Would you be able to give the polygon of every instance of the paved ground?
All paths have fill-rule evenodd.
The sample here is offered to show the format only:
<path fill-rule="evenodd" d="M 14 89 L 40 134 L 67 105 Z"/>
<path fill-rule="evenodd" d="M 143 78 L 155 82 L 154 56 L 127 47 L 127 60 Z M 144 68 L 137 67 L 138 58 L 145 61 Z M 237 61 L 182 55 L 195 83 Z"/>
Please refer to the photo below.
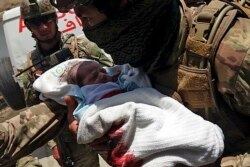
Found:
<path fill-rule="evenodd" d="M 57 162 L 53 157 L 51 153 L 51 151 L 46 145 L 42 147 L 33 152 L 33 156 L 38 157 L 39 161 L 43 164 L 43 167 L 59 167 L 58 163 Z M 13 111 L 9 106 L 8 108 L 6 104 L 1 103 L 2 105 L 0 107 L 0 122 L 2 122 L 19 114 L 20 111 Z M 99 156 L 100 163 L 100 167 L 109 167 L 109 165 L 100 157 Z"/>

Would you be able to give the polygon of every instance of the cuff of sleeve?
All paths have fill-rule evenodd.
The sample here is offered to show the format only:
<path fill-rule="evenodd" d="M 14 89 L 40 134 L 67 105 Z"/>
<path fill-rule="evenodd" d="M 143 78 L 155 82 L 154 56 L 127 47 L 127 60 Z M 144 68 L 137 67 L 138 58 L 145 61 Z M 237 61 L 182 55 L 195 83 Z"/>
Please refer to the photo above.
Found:
<path fill-rule="evenodd" d="M 52 139 L 53 140 L 48 141 L 48 145 L 50 149 L 53 149 L 54 146 L 56 146 L 56 142 Z"/>

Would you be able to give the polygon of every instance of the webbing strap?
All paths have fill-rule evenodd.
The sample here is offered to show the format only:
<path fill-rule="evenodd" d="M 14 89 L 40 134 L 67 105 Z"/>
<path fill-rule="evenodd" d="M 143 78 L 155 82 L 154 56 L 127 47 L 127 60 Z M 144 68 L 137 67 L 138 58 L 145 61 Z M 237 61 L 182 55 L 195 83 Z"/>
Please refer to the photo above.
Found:
<path fill-rule="evenodd" d="M 227 31 L 230 26 L 232 22 L 235 18 L 237 14 L 237 10 L 235 9 L 228 12 L 228 17 L 226 17 L 223 21 L 220 26 L 220 29 L 218 29 L 215 37 L 213 41 L 213 45 L 211 53 L 210 52 L 211 58 L 211 60 L 212 66 L 214 62 L 214 58 L 216 54 L 216 52 L 223 37 Z"/>
<path fill-rule="evenodd" d="M 212 44 L 207 44 L 200 41 L 198 41 L 193 38 L 189 36 L 186 43 L 186 47 L 187 47 L 189 51 L 197 55 L 199 55 L 206 58 L 209 58 L 211 50 L 212 50 Z"/>
<path fill-rule="evenodd" d="M 62 47 L 65 48 L 69 48 L 71 52 L 74 56 L 74 58 L 79 58 L 78 45 L 77 41 L 77 37 L 73 34 L 66 34 L 68 35 L 64 35 L 64 37 L 62 39 L 63 44 Z"/>
<path fill-rule="evenodd" d="M 192 36 L 193 34 L 194 40 L 195 40 L 203 42 L 206 42 L 208 33 L 214 23 L 216 18 L 224 7 L 228 4 L 225 3 L 220 1 L 211 1 L 208 5 L 204 7 L 200 13 L 194 17 L 193 22 L 193 30 L 191 33 Z"/>
<path fill-rule="evenodd" d="M 236 15 L 235 11 L 226 21 L 226 23 L 221 24 L 222 21 L 227 13 L 231 13 L 231 8 L 229 8 L 230 5 L 224 2 L 218 1 L 219 0 L 214 0 L 202 9 L 201 12 L 194 16 L 193 21 L 192 29 L 191 30 L 186 43 L 186 52 L 185 56 L 184 61 L 192 60 L 194 55 L 196 59 L 200 57 L 201 61 L 205 62 L 204 59 L 209 59 L 214 57 L 216 49 L 223 36 L 233 20 Z M 205 67 L 207 66 L 203 64 L 205 63 L 200 63 L 204 65 L 200 66 L 200 65 L 199 61 L 195 61 L 199 63 L 199 65 L 193 64 L 191 65 L 201 68 Z M 188 62 L 183 62 L 183 64 L 187 65 L 191 64 Z M 219 33 L 218 37 L 214 35 L 218 33 L 216 32 L 220 32 Z"/>
<path fill-rule="evenodd" d="M 250 1 L 248 0 L 246 0 L 245 3 L 239 2 L 240 1 L 232 2 L 232 4 L 233 4 L 240 8 L 247 16 L 249 19 L 250 17 Z"/>
<path fill-rule="evenodd" d="M 183 98 L 183 101 L 187 103 L 192 108 L 217 108 L 215 91 L 214 90 L 214 84 L 212 81 L 213 77 L 212 76 L 211 59 L 213 59 L 220 42 L 224 35 L 227 31 L 235 17 L 238 10 L 232 10 L 232 6 L 224 2 L 215 0 L 206 6 L 203 6 L 202 8 L 193 18 L 192 26 L 188 37 L 186 43 L 186 51 L 183 58 L 182 63 L 183 67 L 179 69 L 180 76 L 178 89 Z M 196 91 L 193 87 L 195 83 L 200 86 L 203 85 L 202 84 L 207 86 L 203 88 L 201 87 L 198 87 Z M 191 81 L 185 81 L 185 79 L 190 77 L 194 77 Z M 203 75 L 198 73 L 205 71 Z M 202 80 L 201 84 L 198 80 Z M 184 76 L 181 79 L 181 74 Z M 187 85 L 181 85 L 182 83 Z M 192 83 L 188 85 L 189 82 Z"/>

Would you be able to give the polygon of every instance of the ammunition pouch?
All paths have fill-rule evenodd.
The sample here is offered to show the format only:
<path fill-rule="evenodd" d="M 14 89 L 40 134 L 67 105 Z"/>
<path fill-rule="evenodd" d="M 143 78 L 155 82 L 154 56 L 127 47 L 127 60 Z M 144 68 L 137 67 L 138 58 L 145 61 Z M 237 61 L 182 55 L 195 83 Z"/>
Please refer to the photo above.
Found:
<path fill-rule="evenodd" d="M 213 0 L 207 5 L 202 5 L 197 13 L 193 16 L 192 25 L 186 43 L 186 50 L 181 60 L 181 64 L 178 71 L 178 87 L 177 92 L 181 95 L 183 102 L 187 106 L 192 110 L 202 109 L 206 108 L 206 109 L 210 108 L 217 109 L 216 99 L 216 95 L 215 86 L 213 82 L 216 80 L 216 76 L 214 73 L 214 58 L 220 42 L 239 12 L 231 5 L 227 3 L 217 0 Z"/>
<path fill-rule="evenodd" d="M 179 80 L 178 86 L 178 90 L 177 90 L 181 97 L 184 105 L 191 109 L 197 109 L 210 108 L 212 107 L 216 104 L 213 100 L 214 96 L 212 91 L 214 86 L 212 82 L 211 83 L 212 79 L 210 68 L 201 69 L 189 67 L 187 66 L 181 65 L 179 66 L 178 75 L 178 82 Z"/>

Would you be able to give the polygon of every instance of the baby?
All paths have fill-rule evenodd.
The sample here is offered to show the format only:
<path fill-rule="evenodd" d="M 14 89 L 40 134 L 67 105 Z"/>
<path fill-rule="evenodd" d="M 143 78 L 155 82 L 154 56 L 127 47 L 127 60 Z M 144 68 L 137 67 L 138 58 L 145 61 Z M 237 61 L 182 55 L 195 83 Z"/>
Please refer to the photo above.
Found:
<path fill-rule="evenodd" d="M 137 88 L 147 87 L 151 87 L 150 82 L 146 74 L 145 75 L 141 69 L 131 67 L 127 64 L 113 67 L 103 68 L 98 62 L 94 61 L 84 61 L 76 64 L 69 70 L 68 75 L 67 82 L 70 84 L 75 84 L 81 87 L 81 92 L 85 100 L 78 100 L 78 106 L 73 115 L 79 121 L 82 115 L 87 107 L 92 104 L 101 99 L 109 97 L 125 92 L 134 90 Z"/>
<path fill-rule="evenodd" d="M 81 87 L 87 85 L 104 83 L 117 81 L 119 73 L 121 72 L 118 69 L 115 74 L 112 75 L 107 72 L 100 64 L 94 61 L 84 61 L 76 64 L 69 70 L 68 75 L 68 83 L 72 84 L 76 84 L 80 86 Z"/>
<path fill-rule="evenodd" d="M 95 61 L 69 60 L 57 67 L 51 69 L 38 78 L 33 86 L 45 97 L 56 101 L 61 104 L 66 105 L 63 100 L 65 99 L 69 108 L 68 119 L 70 128 L 77 136 L 77 142 L 80 144 L 89 144 L 97 150 L 103 146 L 108 146 L 102 151 L 107 155 L 109 162 L 115 166 L 131 166 L 131 164 L 136 164 L 133 166 L 174 166 L 177 164 L 182 164 L 190 166 L 202 166 L 214 162 L 223 152 L 224 147 L 223 134 L 219 127 L 203 119 L 172 98 L 163 95 L 154 89 L 149 87 L 151 86 L 147 76 L 142 70 L 126 65 L 117 66 L 110 68 L 102 67 Z M 77 102 L 77 106 L 75 109 L 74 101 L 69 96 L 73 97 Z"/>

